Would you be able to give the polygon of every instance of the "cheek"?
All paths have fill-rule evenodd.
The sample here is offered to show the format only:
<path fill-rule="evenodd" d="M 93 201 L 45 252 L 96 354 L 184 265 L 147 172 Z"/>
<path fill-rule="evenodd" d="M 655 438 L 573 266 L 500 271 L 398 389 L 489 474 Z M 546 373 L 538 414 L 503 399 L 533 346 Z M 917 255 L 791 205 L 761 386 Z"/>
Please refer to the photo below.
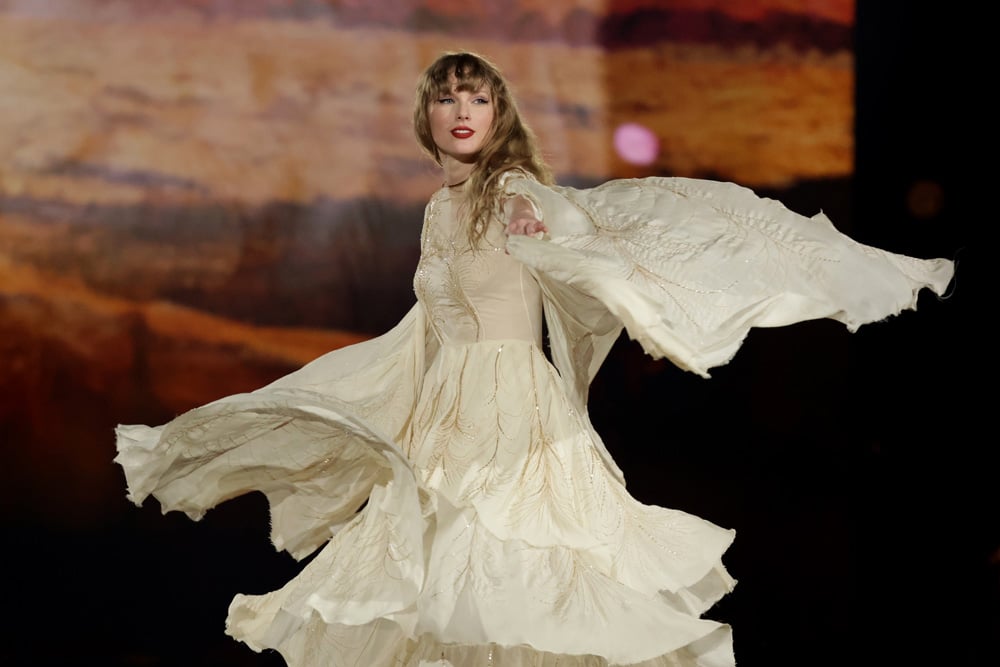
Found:
<path fill-rule="evenodd" d="M 486 128 L 491 134 L 494 126 L 494 112 L 492 108 L 484 108 L 479 117 L 479 122 L 481 126 Z"/>
<path fill-rule="evenodd" d="M 495 131 L 495 116 L 491 109 L 491 111 L 484 120 L 487 130 L 485 139 L 491 138 Z"/>
<path fill-rule="evenodd" d="M 436 131 L 440 128 L 442 121 L 442 116 L 440 108 L 436 107 L 432 107 L 427 113 L 428 123 L 432 131 Z"/>

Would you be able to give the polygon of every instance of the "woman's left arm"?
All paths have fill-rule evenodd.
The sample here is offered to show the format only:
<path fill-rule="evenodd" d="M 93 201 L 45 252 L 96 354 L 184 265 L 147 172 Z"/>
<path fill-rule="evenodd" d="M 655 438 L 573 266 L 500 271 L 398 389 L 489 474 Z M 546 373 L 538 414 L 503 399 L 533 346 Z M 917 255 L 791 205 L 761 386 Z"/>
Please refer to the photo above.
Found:
<path fill-rule="evenodd" d="M 520 235 L 533 236 L 541 239 L 548 230 L 529 199 L 520 195 L 511 197 L 505 202 L 504 211 L 506 222 L 506 235 Z"/>

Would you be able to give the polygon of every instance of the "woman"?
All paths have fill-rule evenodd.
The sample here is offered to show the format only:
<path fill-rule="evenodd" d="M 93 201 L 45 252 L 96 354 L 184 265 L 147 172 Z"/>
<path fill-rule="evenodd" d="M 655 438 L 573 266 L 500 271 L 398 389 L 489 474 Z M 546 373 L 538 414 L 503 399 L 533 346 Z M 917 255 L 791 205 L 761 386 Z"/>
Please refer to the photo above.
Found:
<path fill-rule="evenodd" d="M 417 139 L 442 168 L 443 183 L 426 207 L 415 287 L 418 302 L 396 327 L 376 339 L 335 351 L 255 392 L 222 398 L 159 427 L 119 426 L 118 451 L 134 503 L 154 495 L 166 510 L 180 510 L 195 518 L 227 498 L 260 489 L 271 503 L 273 543 L 300 559 L 323 547 L 288 585 L 264 596 L 237 596 L 230 607 L 226 632 L 257 650 L 276 648 L 290 665 L 495 665 L 499 666 L 734 665 L 730 628 L 700 616 L 735 585 L 721 561 L 735 533 L 679 511 L 644 505 L 633 499 L 587 416 L 587 388 L 623 328 L 650 353 L 701 375 L 732 358 L 749 329 L 829 316 L 856 328 L 915 306 L 920 289 L 943 293 L 953 274 L 952 262 L 904 257 L 859 244 L 842 235 L 821 215 L 809 220 L 733 184 L 666 178 L 614 181 L 586 191 L 555 186 L 497 68 L 475 53 L 448 53 L 432 64 L 420 79 L 414 116 Z M 546 327 L 551 359 L 542 352 Z"/>

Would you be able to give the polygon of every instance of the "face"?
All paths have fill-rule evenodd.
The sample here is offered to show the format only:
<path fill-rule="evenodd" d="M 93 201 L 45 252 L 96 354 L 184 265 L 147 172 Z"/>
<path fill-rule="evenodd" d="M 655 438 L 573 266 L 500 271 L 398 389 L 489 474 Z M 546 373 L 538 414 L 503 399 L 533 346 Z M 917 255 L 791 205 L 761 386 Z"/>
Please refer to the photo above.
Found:
<path fill-rule="evenodd" d="M 456 90 L 456 78 L 452 75 L 451 80 L 452 86 L 451 90 L 432 97 L 428 105 L 428 118 L 432 137 L 443 159 L 447 156 L 460 162 L 467 163 L 473 162 L 489 136 L 494 118 L 494 102 L 488 88 L 482 88 L 476 91 Z"/>

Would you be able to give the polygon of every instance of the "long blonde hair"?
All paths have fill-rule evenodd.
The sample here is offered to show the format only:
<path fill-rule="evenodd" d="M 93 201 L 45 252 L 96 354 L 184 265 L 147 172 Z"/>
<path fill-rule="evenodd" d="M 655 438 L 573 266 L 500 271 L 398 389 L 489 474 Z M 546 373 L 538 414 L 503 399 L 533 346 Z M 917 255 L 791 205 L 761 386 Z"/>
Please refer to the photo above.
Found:
<path fill-rule="evenodd" d="M 418 81 L 414 112 L 414 129 L 418 142 L 437 164 L 442 165 L 442 157 L 433 139 L 427 110 L 431 101 L 444 92 L 450 93 L 452 89 L 451 75 L 456 78 L 456 88 L 460 91 L 475 91 L 485 87 L 489 90 L 494 104 L 494 116 L 491 131 L 477 158 L 464 190 L 469 216 L 468 234 L 471 245 L 475 248 L 485 233 L 491 218 L 500 214 L 499 177 L 508 170 L 519 169 L 529 173 L 541 182 L 550 185 L 554 183 L 551 171 L 540 155 L 535 135 L 522 119 L 504 78 L 498 68 L 484 57 L 470 52 L 445 52 L 425 70 Z"/>

